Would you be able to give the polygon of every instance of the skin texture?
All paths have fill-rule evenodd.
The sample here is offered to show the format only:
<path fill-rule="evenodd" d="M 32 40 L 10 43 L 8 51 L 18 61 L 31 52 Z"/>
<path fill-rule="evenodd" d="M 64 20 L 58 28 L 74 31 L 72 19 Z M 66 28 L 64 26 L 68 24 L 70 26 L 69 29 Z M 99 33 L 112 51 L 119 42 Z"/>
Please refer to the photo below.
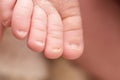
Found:
<path fill-rule="evenodd" d="M 13 1 L 11 0 L 10 1 L 4 0 L 0 0 L 2 1 L 0 4 L 0 9 L 2 12 L 0 16 L 0 20 L 1 20 L 3 26 L 10 25 L 12 28 L 13 33 L 16 38 L 22 40 L 26 38 L 27 36 L 28 40 L 28 47 L 37 52 L 42 52 L 44 51 L 46 57 L 51 59 L 55 59 L 60 57 L 61 56 L 62 56 L 68 59 L 75 59 L 79 57 L 82 53 L 83 49 L 83 35 L 81 18 L 80 9 L 79 0 L 59 0 L 61 1 L 55 0 L 19 0 L 11 2 Z M 9 6 L 7 8 L 5 4 L 9 4 Z M 7 15 L 3 14 L 6 13 Z"/>
<path fill-rule="evenodd" d="M 109 0 L 109 2 L 106 0 L 104 0 L 102 3 L 102 0 L 97 0 L 99 1 L 93 0 L 81 0 L 80 2 L 81 6 L 81 10 L 83 19 L 84 30 L 85 36 L 85 50 L 83 56 L 76 62 L 78 63 L 84 68 L 90 72 L 91 74 L 96 75 L 96 76 L 101 78 L 101 80 L 120 80 L 120 75 L 119 77 L 120 71 L 119 59 L 120 53 L 120 48 L 119 50 L 120 44 L 120 39 L 119 35 L 120 33 L 119 29 L 120 23 L 119 25 L 120 19 L 120 9 L 118 4 L 112 0 Z"/>

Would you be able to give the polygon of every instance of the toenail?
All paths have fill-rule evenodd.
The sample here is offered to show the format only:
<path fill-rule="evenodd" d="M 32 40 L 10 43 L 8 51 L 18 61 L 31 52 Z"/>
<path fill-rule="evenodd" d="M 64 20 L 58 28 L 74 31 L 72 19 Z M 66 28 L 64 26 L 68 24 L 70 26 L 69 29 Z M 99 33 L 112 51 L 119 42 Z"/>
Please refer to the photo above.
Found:
<path fill-rule="evenodd" d="M 69 47 L 72 49 L 80 49 L 80 44 L 78 43 L 69 43 Z"/>
<path fill-rule="evenodd" d="M 35 41 L 35 44 L 42 47 L 45 45 L 43 41 Z"/>
<path fill-rule="evenodd" d="M 17 33 L 20 37 L 24 38 L 27 34 L 27 32 L 23 30 L 18 30 Z"/>
<path fill-rule="evenodd" d="M 53 53 L 62 53 L 64 51 L 60 48 L 54 48 L 53 51 Z"/>

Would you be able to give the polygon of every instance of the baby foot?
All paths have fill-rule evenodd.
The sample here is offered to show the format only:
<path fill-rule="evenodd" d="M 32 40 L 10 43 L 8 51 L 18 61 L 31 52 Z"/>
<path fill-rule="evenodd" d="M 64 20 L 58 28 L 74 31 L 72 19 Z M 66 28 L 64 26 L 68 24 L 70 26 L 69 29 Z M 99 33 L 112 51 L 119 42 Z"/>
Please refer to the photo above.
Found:
<path fill-rule="evenodd" d="M 16 38 L 20 39 L 24 39 L 28 34 L 28 33 L 30 29 L 30 32 L 28 40 L 28 46 L 35 51 L 40 52 L 44 50 L 45 54 L 48 58 L 52 58 L 53 59 L 57 58 L 61 56 L 63 52 L 63 27 L 61 18 L 57 11 L 53 6 L 51 3 L 46 0 L 41 0 L 39 4 L 35 4 L 38 3 L 38 0 L 17 0 L 11 1 L 13 0 L 7 1 L 8 0 L 3 0 L 1 7 L 0 5 L 1 9 L 2 13 L 1 17 L 3 21 L 4 26 L 11 25 L 13 33 L 16 37 Z M 8 6 L 10 7 L 6 7 L 5 3 L 6 4 L 10 5 Z M 2 11 L 2 10 L 6 9 L 4 10 L 6 11 Z M 33 6 L 34 4 L 34 8 Z M 10 23 L 11 21 L 11 24 Z"/>
<path fill-rule="evenodd" d="M 30 33 L 28 41 L 28 46 L 32 49 L 36 51 L 40 52 L 44 50 L 45 56 L 50 59 L 55 59 L 61 56 L 63 52 L 63 26 L 61 18 L 59 14 L 56 9 L 55 9 L 51 3 L 46 0 L 35 0 L 36 2 L 36 4 L 35 4 L 32 18 L 31 27 Z"/>
<path fill-rule="evenodd" d="M 81 53 L 82 55 L 83 49 L 83 35 L 82 24 L 81 20 L 80 7 L 80 3 L 79 5 L 80 1 L 78 0 L 50 0 L 52 4 L 56 7 L 60 14 L 62 18 L 64 29 L 64 51 L 63 56 L 68 59 L 75 59 L 79 57 L 80 57 Z"/>
<path fill-rule="evenodd" d="M 83 50 L 83 35 L 81 21 L 80 9 L 79 0 L 69 0 L 71 1 L 63 0 L 59 0 L 61 1 L 55 0 L 49 0 L 51 1 L 45 0 L 35 0 L 39 6 L 40 7 L 36 6 L 33 13 L 33 15 L 32 24 L 30 34 L 28 41 L 28 45 L 34 50 L 39 51 L 41 47 L 39 46 L 43 46 L 45 45 L 44 41 L 45 43 L 44 39 L 46 39 L 46 45 L 44 49 L 45 56 L 51 59 L 55 59 L 61 56 L 62 54 L 65 58 L 70 59 L 74 59 L 78 58 L 81 54 Z M 47 19 L 45 15 L 45 14 L 42 16 L 40 16 L 42 14 L 39 12 L 43 12 L 45 11 L 47 15 Z M 47 39 L 43 36 L 41 35 L 46 35 L 46 31 L 47 31 Z M 63 38 L 63 26 L 64 28 L 64 41 Z M 43 20 L 47 20 L 48 21 L 46 25 L 46 22 Z M 35 31 L 39 31 L 39 35 L 37 35 L 38 33 Z M 39 26 L 39 25 L 42 26 L 42 30 Z M 46 30 L 46 26 L 47 26 L 47 30 Z M 63 49 L 63 45 L 64 43 L 64 47 Z M 45 38 L 42 40 L 40 39 Z M 43 28 L 44 26 L 44 30 Z M 38 17 L 39 16 L 39 19 Z"/>
<path fill-rule="evenodd" d="M 83 50 L 83 40 L 81 22 L 80 9 L 79 0 L 69 0 L 71 1 L 63 0 L 59 1 L 57 0 L 53 0 L 49 1 L 45 0 L 34 0 L 34 4 L 35 2 L 38 4 L 35 4 L 33 14 L 32 16 L 33 4 L 32 0 L 18 0 L 15 5 L 12 17 L 12 29 L 15 36 L 19 39 L 24 39 L 27 35 L 30 29 L 30 32 L 28 40 L 28 46 L 32 49 L 36 51 L 40 52 L 44 50 L 45 56 L 51 59 L 54 59 L 60 57 L 62 54 L 63 53 L 63 56 L 68 59 L 74 59 L 78 58 L 81 54 Z M 5 22 L 2 24 L 6 24 L 6 20 L 7 21 L 9 22 L 10 19 L 7 19 L 11 16 L 10 14 L 12 10 L 12 8 L 10 8 L 9 13 L 9 17 L 3 17 Z M 64 27 L 64 49 L 63 47 L 63 25 Z M 12 4 L 12 7 L 15 3 L 15 0 Z M 31 26 L 31 30 L 30 27 L 30 25 Z M 63 49 L 64 50 L 64 54 L 63 51 Z"/>

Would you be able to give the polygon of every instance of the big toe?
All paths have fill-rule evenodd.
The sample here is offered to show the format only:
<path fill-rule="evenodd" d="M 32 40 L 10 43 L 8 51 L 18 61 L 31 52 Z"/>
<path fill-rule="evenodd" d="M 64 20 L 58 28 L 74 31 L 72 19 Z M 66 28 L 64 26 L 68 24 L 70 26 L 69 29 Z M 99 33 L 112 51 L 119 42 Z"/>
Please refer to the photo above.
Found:
<path fill-rule="evenodd" d="M 83 51 L 84 46 L 83 43 L 83 32 L 81 23 L 81 19 L 80 16 L 74 16 L 72 17 L 71 17 L 64 19 L 64 52 L 63 56 L 68 59 L 76 59 L 80 57 Z"/>

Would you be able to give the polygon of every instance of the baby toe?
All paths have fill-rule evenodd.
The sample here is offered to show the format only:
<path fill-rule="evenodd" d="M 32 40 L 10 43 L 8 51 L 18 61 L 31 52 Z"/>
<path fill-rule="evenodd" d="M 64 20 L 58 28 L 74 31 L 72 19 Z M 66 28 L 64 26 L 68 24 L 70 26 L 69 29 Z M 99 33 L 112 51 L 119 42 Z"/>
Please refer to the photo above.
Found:
<path fill-rule="evenodd" d="M 83 34 L 81 22 L 80 18 L 81 20 L 80 16 L 73 16 L 75 17 L 70 17 L 65 19 L 64 22 L 64 51 L 63 56 L 68 59 L 75 59 L 79 58 L 83 51 L 84 46 L 83 43 Z"/>
<path fill-rule="evenodd" d="M 33 50 L 37 52 L 42 52 L 44 49 L 46 40 L 47 28 L 47 16 L 43 9 L 42 10 L 39 6 L 35 6 L 34 9 L 32 18 L 32 22 L 29 36 L 28 41 L 28 46 Z"/>
<path fill-rule="evenodd" d="M 24 39 L 28 34 L 30 27 L 31 18 L 33 9 L 33 4 L 32 0 L 17 0 L 13 13 L 12 18 L 12 28 L 13 34 L 14 34 L 16 38 L 20 39 Z"/>

